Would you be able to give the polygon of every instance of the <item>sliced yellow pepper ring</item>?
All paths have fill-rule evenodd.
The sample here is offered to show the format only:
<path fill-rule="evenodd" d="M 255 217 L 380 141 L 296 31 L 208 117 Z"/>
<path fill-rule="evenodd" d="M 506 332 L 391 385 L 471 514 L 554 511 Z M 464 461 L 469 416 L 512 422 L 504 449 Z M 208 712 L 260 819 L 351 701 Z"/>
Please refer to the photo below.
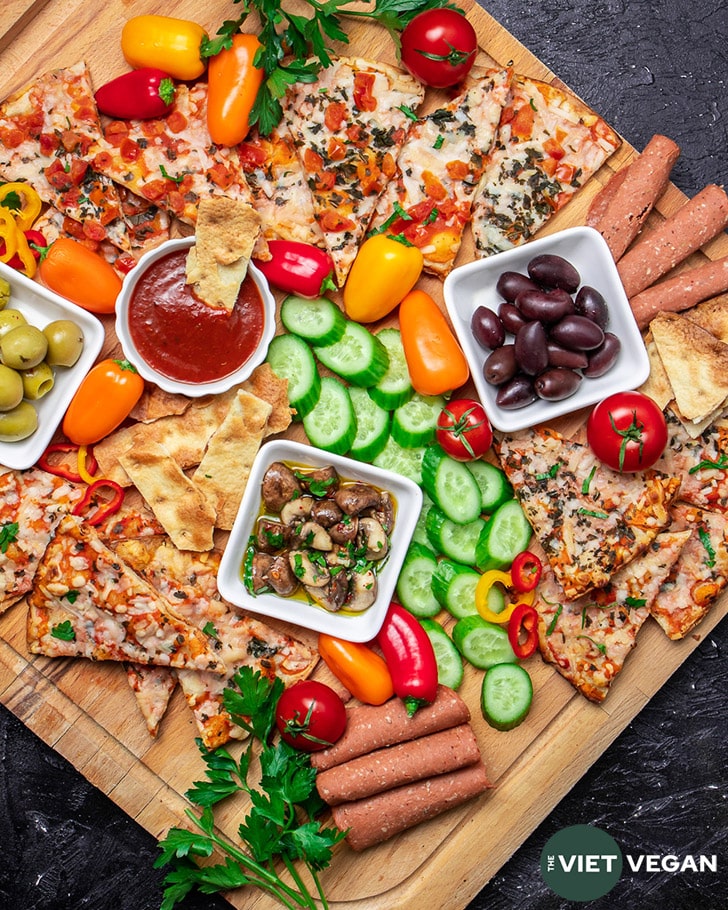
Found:
<path fill-rule="evenodd" d="M 19 231 L 24 231 L 30 229 L 40 213 L 42 205 L 40 197 L 33 187 L 24 182 L 10 182 L 0 186 L 0 205 L 11 212 Z M 7 203 L 16 200 L 8 197 L 17 197 L 19 205 L 10 207 Z"/>
<path fill-rule="evenodd" d="M 22 263 L 22 273 L 30 278 L 34 277 L 37 270 L 38 264 L 36 259 L 24 233 L 19 231 L 17 235 L 17 247 L 16 252 Z"/>
<path fill-rule="evenodd" d="M 85 445 L 80 445 L 77 454 L 77 463 L 78 473 L 84 482 L 91 485 L 101 478 L 92 476 L 87 469 L 86 463 L 88 454 L 88 447 Z"/>
<path fill-rule="evenodd" d="M 504 610 L 498 613 L 492 611 L 488 605 L 488 595 L 492 587 L 496 584 L 501 584 L 509 591 L 513 591 L 511 573 L 499 570 L 489 570 L 482 574 L 475 589 L 475 605 L 481 617 L 490 622 L 501 624 L 507 624 L 517 605 L 522 603 L 531 605 L 535 597 L 535 591 L 525 592 L 515 592 L 518 598 L 507 605 Z"/>
<path fill-rule="evenodd" d="M 0 207 L 0 240 L 4 241 L 4 250 L 0 256 L 0 261 L 7 262 L 14 256 L 18 248 L 18 239 L 21 233 L 18 229 L 11 212 L 7 209 Z"/>

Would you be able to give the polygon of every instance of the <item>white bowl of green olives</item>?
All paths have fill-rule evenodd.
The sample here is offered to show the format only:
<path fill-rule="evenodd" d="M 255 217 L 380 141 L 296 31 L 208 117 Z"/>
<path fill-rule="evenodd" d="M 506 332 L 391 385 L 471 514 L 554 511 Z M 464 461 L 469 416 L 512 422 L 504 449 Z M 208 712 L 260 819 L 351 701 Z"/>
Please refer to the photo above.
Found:
<path fill-rule="evenodd" d="M 99 355 L 105 336 L 103 325 L 96 317 L 0 262 L 0 466 L 20 470 L 33 466 L 50 442 L 67 408 L 80 383 Z"/>

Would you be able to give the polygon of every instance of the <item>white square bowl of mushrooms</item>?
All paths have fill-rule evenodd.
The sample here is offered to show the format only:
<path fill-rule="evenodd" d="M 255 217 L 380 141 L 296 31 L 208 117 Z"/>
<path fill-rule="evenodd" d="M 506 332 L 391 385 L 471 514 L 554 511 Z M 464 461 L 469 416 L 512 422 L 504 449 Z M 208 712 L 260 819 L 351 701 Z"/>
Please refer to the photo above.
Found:
<path fill-rule="evenodd" d="M 423 496 L 418 486 L 405 477 L 290 440 L 280 439 L 262 445 L 250 473 L 241 504 L 219 567 L 218 587 L 222 597 L 240 608 L 351 641 L 364 642 L 372 640 L 382 626 L 420 511 Z"/>

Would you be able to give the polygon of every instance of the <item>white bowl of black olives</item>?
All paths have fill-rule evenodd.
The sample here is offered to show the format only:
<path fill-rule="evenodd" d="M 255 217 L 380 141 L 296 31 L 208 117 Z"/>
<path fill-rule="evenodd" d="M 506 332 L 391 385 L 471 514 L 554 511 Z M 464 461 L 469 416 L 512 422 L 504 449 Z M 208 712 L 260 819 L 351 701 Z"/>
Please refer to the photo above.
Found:
<path fill-rule="evenodd" d="M 477 391 L 494 427 L 504 432 L 517 431 L 591 405 L 616 392 L 639 387 L 649 375 L 649 359 L 614 262 L 605 241 L 595 229 L 576 226 L 455 269 L 444 282 L 444 298 L 452 323 L 469 362 Z"/>

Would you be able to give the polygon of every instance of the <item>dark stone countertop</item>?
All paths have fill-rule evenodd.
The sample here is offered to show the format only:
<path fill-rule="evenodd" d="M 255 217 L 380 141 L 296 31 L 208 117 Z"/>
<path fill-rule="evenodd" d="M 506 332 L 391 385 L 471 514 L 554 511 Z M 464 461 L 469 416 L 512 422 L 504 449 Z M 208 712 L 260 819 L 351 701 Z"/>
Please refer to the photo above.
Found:
<path fill-rule="evenodd" d="M 604 910 L 621 904 L 646 910 L 715 910 L 728 906 L 728 799 L 725 756 L 728 626 L 724 621 L 699 647 L 478 896 L 467 910 L 564 910 L 582 905 Z M 493 0 L 482 5 L 640 151 L 656 131 L 679 142 L 683 152 L 673 172 L 674 182 L 690 197 L 709 182 L 725 183 L 728 142 L 728 3 L 723 0 L 600 0 L 589 3 L 561 0 L 543 4 L 518 0 Z M 0 909 L 12 910 L 159 910 L 162 873 L 151 868 L 157 853 L 154 839 L 0 706 Z M 551 834 L 573 824 L 594 824 L 611 834 L 626 854 L 718 855 L 718 873 L 625 873 L 606 898 L 583 905 L 560 899 L 546 886 L 539 872 L 540 853 Z M 181 910 L 223 910 L 231 905 L 216 896 L 188 898 Z"/>

